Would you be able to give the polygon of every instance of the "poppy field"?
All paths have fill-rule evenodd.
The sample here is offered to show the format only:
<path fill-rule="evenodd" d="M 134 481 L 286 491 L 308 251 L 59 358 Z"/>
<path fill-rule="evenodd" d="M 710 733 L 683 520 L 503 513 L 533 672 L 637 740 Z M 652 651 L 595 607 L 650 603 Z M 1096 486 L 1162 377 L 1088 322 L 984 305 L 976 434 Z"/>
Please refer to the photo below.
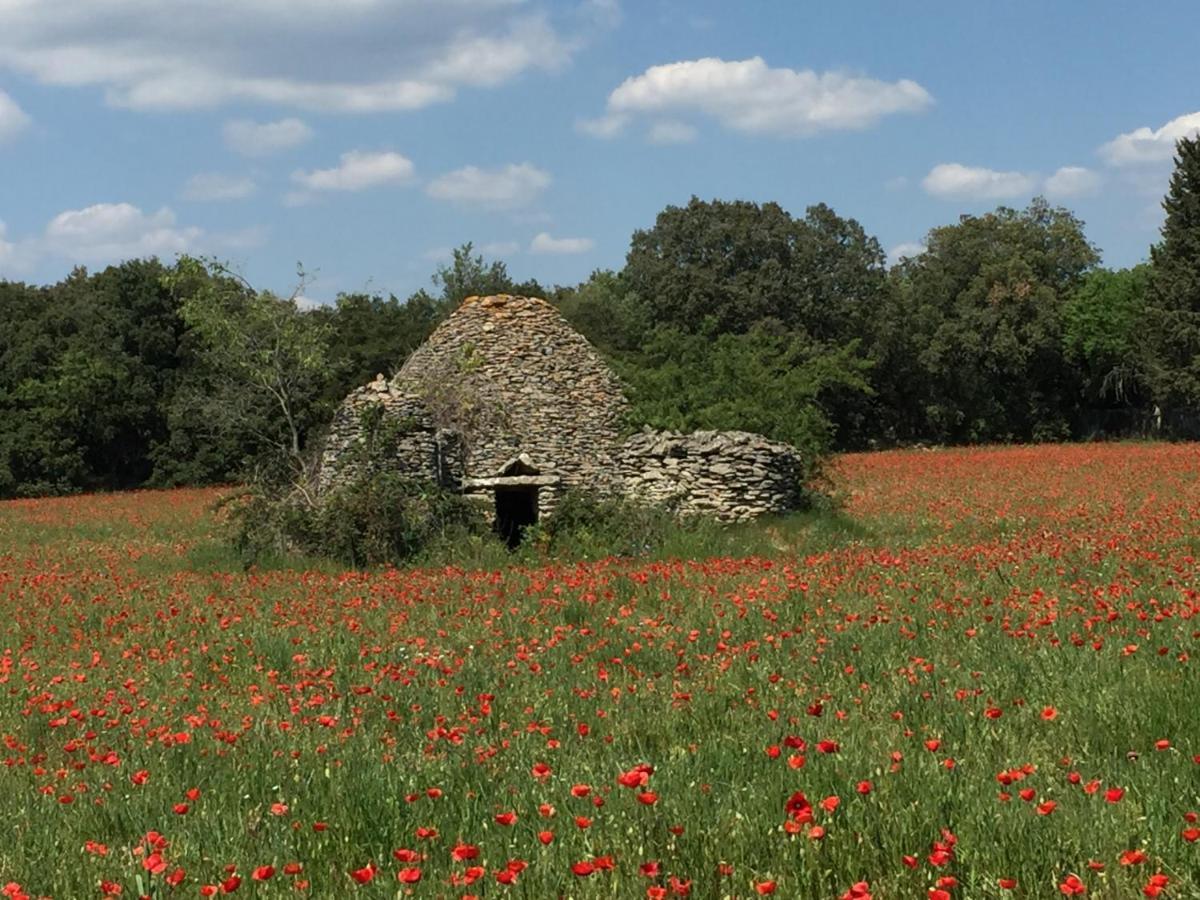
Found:
<path fill-rule="evenodd" d="M 0 738 L 0 897 L 310 897 L 867 898 L 1200 897 L 1200 448 L 1195 445 L 1115 444 L 891 452 L 839 458 L 829 474 L 856 532 L 839 542 L 807 540 L 804 529 L 773 525 L 775 550 L 751 557 L 553 562 L 486 571 L 452 568 L 343 573 L 321 566 L 245 573 L 220 557 L 211 489 L 149 492 L 0 503 Z"/>

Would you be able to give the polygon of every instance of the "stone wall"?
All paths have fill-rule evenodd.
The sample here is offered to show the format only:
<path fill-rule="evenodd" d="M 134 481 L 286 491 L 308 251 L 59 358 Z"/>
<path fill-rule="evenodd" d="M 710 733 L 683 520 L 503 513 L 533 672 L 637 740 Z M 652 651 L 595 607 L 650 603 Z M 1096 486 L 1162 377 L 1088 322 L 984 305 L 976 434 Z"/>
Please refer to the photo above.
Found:
<path fill-rule="evenodd" d="M 388 454 L 375 462 L 379 466 L 416 477 L 427 478 L 452 489 L 459 489 L 464 475 L 461 443 L 453 433 L 438 429 L 420 399 L 397 388 L 380 375 L 373 382 L 352 392 L 336 410 L 323 446 L 317 481 L 318 493 L 324 493 L 363 475 L 369 431 L 365 424 L 375 414 L 381 419 L 374 435 L 388 447 Z"/>
<path fill-rule="evenodd" d="M 688 434 L 645 430 L 629 438 L 620 450 L 619 467 L 626 495 L 633 500 L 666 505 L 684 515 L 705 515 L 725 521 L 748 520 L 764 514 L 785 512 L 798 507 L 802 500 L 802 461 L 795 447 L 746 432 L 700 431 Z"/>

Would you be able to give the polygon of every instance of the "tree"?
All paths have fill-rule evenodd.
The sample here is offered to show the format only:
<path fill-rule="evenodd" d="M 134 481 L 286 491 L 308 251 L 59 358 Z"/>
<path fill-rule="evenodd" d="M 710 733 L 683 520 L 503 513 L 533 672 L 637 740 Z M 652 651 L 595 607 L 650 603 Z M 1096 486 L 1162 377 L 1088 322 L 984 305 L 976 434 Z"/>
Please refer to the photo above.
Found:
<path fill-rule="evenodd" d="M 652 229 L 634 232 L 623 275 L 628 287 L 647 306 L 650 322 L 690 331 L 710 328 L 719 332 L 745 333 L 758 325 L 780 325 L 787 330 L 802 330 L 816 340 L 843 343 L 862 335 L 861 325 L 881 297 L 886 275 L 882 248 L 853 220 L 840 218 L 826 205 L 811 206 L 803 220 L 796 220 L 777 204 L 717 200 L 705 202 L 693 197 L 686 207 L 669 206 L 659 214 Z"/>
<path fill-rule="evenodd" d="M 1143 263 L 1130 269 L 1114 271 L 1100 268 L 1088 274 L 1064 306 L 1064 346 L 1067 357 L 1081 371 L 1083 396 L 1090 403 L 1129 407 L 1137 405 L 1143 392 L 1143 377 L 1138 335 L 1146 314 L 1146 295 L 1151 274 L 1151 267 Z"/>
<path fill-rule="evenodd" d="M 1098 261 L 1098 253 L 1085 237 L 1082 223 L 1066 209 L 1052 208 L 1039 197 L 1023 212 L 1003 207 L 982 216 L 963 216 L 958 224 L 933 229 L 926 238 L 927 251 L 894 267 L 891 300 L 878 328 L 875 353 L 879 361 L 875 382 L 883 403 L 897 415 L 892 427 L 898 438 L 958 442 L 1060 439 L 1067 436 L 1079 394 L 1076 372 L 1064 355 L 1063 322 L 1065 304 Z"/>
<path fill-rule="evenodd" d="M 635 351 L 641 347 L 650 328 L 646 306 L 630 290 L 626 280 L 621 274 L 608 270 L 595 270 L 584 283 L 575 287 L 559 289 L 555 299 L 556 305 L 567 320 L 596 347 L 610 356 Z"/>
<path fill-rule="evenodd" d="M 543 297 L 544 289 L 534 280 L 518 283 L 509 276 L 506 264 L 498 260 L 487 263 L 482 255 L 472 255 L 473 244 L 468 242 L 452 251 L 452 262 L 439 266 L 432 279 L 435 286 L 440 288 L 440 299 L 451 311 L 469 296 L 483 296 L 506 293 Z"/>
<path fill-rule="evenodd" d="M 797 446 L 814 472 L 832 444 L 833 427 L 827 401 L 833 390 L 869 392 L 866 373 L 870 365 L 858 355 L 855 343 L 833 350 L 794 333 L 772 333 L 758 327 L 747 334 L 691 334 L 664 326 L 653 332 L 636 361 L 627 360 L 619 369 L 632 388 L 632 420 L 637 424 L 684 431 L 705 429 L 753 431 Z"/>
<path fill-rule="evenodd" d="M 1154 401 L 1169 417 L 1196 412 L 1200 407 L 1200 138 L 1183 138 L 1176 144 L 1175 167 L 1163 205 L 1167 215 L 1161 230 L 1162 239 L 1151 251 L 1153 270 L 1147 300 L 1145 351 L 1149 382 Z"/>
<path fill-rule="evenodd" d="M 328 326 L 298 308 L 294 299 L 256 291 L 223 266 L 183 256 L 168 281 L 173 288 L 187 292 L 180 313 L 197 341 L 204 378 L 183 401 L 216 437 L 235 435 L 237 444 L 245 448 L 260 477 L 297 479 L 304 467 L 305 437 L 328 411 L 319 402 L 328 374 L 327 355 Z"/>

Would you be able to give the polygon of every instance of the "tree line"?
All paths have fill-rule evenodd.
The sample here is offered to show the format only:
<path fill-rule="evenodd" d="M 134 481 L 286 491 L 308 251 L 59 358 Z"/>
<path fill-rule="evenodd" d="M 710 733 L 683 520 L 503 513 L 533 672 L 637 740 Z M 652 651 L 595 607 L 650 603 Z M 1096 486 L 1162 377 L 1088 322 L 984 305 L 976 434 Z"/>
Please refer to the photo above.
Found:
<path fill-rule="evenodd" d="M 652 227 L 635 232 L 622 270 L 597 271 L 579 285 L 551 287 L 512 279 L 504 262 L 485 260 L 467 243 L 433 274 L 433 286 L 405 299 L 352 292 L 313 310 L 252 286 L 216 263 L 182 257 L 171 265 L 154 259 L 128 261 L 91 274 L 81 268 L 48 287 L 0 280 L 0 496 L 221 482 L 299 466 L 341 397 L 379 372 L 390 373 L 467 295 L 506 292 L 546 297 L 610 359 L 631 390 L 631 427 L 744 429 L 795 443 L 816 460 L 827 451 L 916 444 L 1072 440 L 1133 435 L 1200 437 L 1200 138 L 1179 141 L 1161 235 L 1145 263 L 1123 270 L 1106 269 L 1075 214 L 1036 198 L 1026 209 L 1001 208 L 930 230 L 923 252 L 889 267 L 882 246 L 857 223 L 820 204 L 795 217 L 777 204 L 693 199 L 661 211 Z"/>

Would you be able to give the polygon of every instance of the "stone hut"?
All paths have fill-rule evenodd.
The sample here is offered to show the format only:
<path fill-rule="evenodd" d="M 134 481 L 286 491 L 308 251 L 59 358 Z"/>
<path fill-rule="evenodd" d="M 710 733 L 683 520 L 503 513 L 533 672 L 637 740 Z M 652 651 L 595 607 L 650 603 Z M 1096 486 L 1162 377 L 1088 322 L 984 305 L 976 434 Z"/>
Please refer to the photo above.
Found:
<path fill-rule="evenodd" d="M 320 459 L 319 494 L 362 474 L 364 444 L 371 439 L 371 423 L 387 423 L 393 430 L 392 452 L 385 464 L 475 496 L 494 509 L 497 529 L 514 544 L 526 526 L 551 512 L 562 490 L 573 488 L 670 504 L 682 513 L 708 514 L 724 519 L 739 519 L 792 508 L 799 497 L 799 459 L 794 448 L 741 432 L 684 435 L 644 432 L 622 440 L 627 404 L 620 382 L 594 348 L 546 300 L 518 296 L 468 297 L 404 363 L 390 382 L 382 377 L 350 394 L 336 412 Z"/>

